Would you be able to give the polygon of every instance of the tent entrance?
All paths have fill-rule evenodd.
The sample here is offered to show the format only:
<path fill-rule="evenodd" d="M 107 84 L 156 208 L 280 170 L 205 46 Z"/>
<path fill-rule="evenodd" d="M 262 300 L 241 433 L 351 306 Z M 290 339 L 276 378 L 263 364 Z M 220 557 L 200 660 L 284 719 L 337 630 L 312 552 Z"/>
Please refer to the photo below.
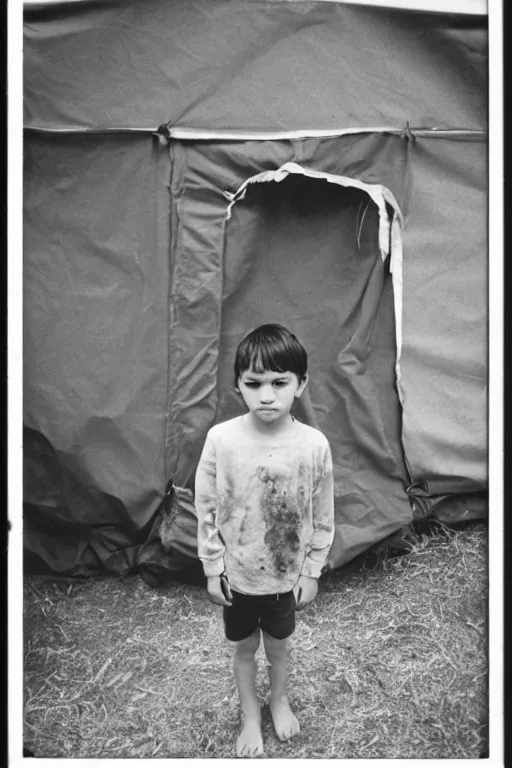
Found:
<path fill-rule="evenodd" d="M 391 194 L 387 200 L 382 187 L 368 185 L 338 177 L 341 182 L 312 171 L 304 172 L 295 163 L 263 174 L 254 179 L 238 185 L 223 213 L 220 256 L 201 286 L 210 289 L 206 299 L 215 305 L 215 317 L 201 312 L 204 324 L 189 335 L 187 350 L 184 338 L 174 349 L 188 356 L 189 381 L 182 380 L 183 396 L 174 398 L 173 425 L 181 421 L 182 450 L 176 453 L 178 461 L 176 480 L 180 493 L 193 488 L 193 476 L 208 427 L 245 411 L 233 385 L 233 358 L 239 340 L 252 328 L 267 322 L 283 323 L 299 336 L 308 350 L 310 374 L 309 395 L 297 407 L 296 417 L 321 429 L 330 441 L 334 459 L 337 530 L 331 554 L 331 566 L 339 566 L 376 541 L 384 538 L 411 521 L 411 508 L 404 489 L 408 483 L 401 445 L 401 410 L 396 384 L 396 330 L 390 261 L 391 227 L 401 214 Z M 173 293 L 180 313 L 186 301 L 199 312 L 200 302 L 187 278 L 183 289 L 175 283 Z M 174 275 L 181 282 L 191 263 L 180 260 L 178 252 Z M 215 367 L 209 369 L 209 353 L 215 349 Z M 177 323 L 171 331 L 180 332 L 185 323 Z M 176 401 L 188 406 L 178 413 Z M 211 370 L 211 387 L 204 385 Z M 179 370 L 188 369 L 184 358 Z M 394 204 L 390 218 L 387 205 Z M 203 368 L 203 383 L 200 378 L 200 364 Z"/>
<path fill-rule="evenodd" d="M 248 330 L 266 322 L 279 322 L 293 329 L 308 349 L 310 377 L 309 394 L 297 407 L 297 417 L 320 428 L 330 440 L 334 460 L 336 505 L 339 512 L 336 540 L 330 557 L 335 566 L 410 521 L 411 513 L 403 482 L 407 476 L 402 456 L 400 407 L 395 381 L 396 342 L 393 292 L 386 251 L 390 237 L 386 208 L 381 207 L 358 185 L 333 184 L 324 178 L 291 173 L 275 183 L 249 183 L 229 210 L 225 236 L 223 292 L 219 350 L 218 405 L 216 420 L 221 421 L 244 411 L 232 383 L 232 363 L 237 343 Z"/>

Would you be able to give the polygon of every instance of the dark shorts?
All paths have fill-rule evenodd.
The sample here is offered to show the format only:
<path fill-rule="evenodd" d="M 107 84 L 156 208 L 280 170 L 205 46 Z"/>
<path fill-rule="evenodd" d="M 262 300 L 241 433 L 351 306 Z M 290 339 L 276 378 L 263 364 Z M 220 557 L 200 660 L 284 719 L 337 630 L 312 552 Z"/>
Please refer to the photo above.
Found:
<path fill-rule="evenodd" d="M 236 592 L 232 590 L 233 602 L 232 606 L 223 608 L 223 613 L 226 637 L 231 641 L 240 641 L 250 636 L 258 627 L 269 635 L 276 639 L 284 639 L 291 635 L 295 628 L 295 609 L 296 603 L 293 591 L 277 595 L 249 595 Z"/>

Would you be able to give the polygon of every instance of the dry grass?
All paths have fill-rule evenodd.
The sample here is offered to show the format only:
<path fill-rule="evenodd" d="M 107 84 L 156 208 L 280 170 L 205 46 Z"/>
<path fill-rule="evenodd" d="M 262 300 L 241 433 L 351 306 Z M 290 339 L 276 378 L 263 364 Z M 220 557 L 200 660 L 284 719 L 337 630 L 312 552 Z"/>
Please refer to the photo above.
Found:
<path fill-rule="evenodd" d="M 300 737 L 282 745 L 273 734 L 268 706 L 262 706 L 266 758 L 478 758 L 487 754 L 487 538 L 484 524 L 475 524 L 455 532 L 443 528 L 414 538 L 410 552 L 396 559 L 363 557 L 325 578 L 317 601 L 298 616 L 297 630 L 291 641 L 290 678 L 291 700 L 302 726 Z M 203 588 L 174 583 L 155 591 L 138 578 L 73 581 L 31 576 L 25 580 L 25 744 L 39 757 L 106 757 L 234 758 L 233 743 L 239 720 L 229 649 L 223 637 L 221 611 L 207 601 Z M 259 689 L 263 702 L 269 693 L 264 656 L 259 650 Z"/>

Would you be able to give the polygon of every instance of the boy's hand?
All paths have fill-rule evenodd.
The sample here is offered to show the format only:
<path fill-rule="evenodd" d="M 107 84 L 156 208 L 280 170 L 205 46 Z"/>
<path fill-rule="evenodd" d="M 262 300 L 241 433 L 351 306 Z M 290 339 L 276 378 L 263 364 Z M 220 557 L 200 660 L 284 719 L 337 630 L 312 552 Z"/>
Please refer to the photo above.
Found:
<path fill-rule="evenodd" d="M 226 577 L 217 576 L 213 576 L 207 578 L 207 588 L 209 599 L 214 603 L 221 606 L 228 607 L 232 605 L 232 594 Z M 223 589 L 221 579 L 223 579 L 224 587 L 224 591 Z"/>
<path fill-rule="evenodd" d="M 296 601 L 296 610 L 302 610 L 315 598 L 318 592 L 318 580 L 309 576 L 301 575 L 294 590 Z"/>

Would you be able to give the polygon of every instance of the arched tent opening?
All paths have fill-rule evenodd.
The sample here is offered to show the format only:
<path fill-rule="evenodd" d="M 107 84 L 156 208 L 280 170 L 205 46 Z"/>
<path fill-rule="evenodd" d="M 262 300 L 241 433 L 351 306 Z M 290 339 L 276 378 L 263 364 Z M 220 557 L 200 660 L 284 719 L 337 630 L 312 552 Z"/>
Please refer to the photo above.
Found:
<path fill-rule="evenodd" d="M 298 416 L 323 430 L 333 445 L 339 518 L 338 537 L 332 552 L 331 567 L 336 567 L 411 520 L 411 510 L 403 489 L 409 485 L 401 451 L 398 395 L 395 383 L 396 337 L 391 276 L 391 222 L 402 217 L 397 203 L 389 189 L 317 170 L 305 168 L 293 163 L 255 175 L 242 183 L 234 193 L 225 193 L 230 201 L 217 228 L 213 227 L 220 240 L 212 245 L 210 262 L 196 249 L 177 249 L 172 294 L 177 319 L 171 329 L 171 366 L 189 374 L 179 378 L 170 393 L 172 425 L 169 434 L 171 476 L 183 495 L 188 490 L 192 502 L 193 478 L 207 429 L 215 423 L 242 413 L 243 405 L 233 390 L 232 367 L 237 344 L 247 330 L 265 322 L 280 322 L 295 330 L 310 351 L 309 408 L 299 407 Z M 208 289 L 212 306 L 200 324 L 183 321 L 183 313 L 206 303 L 195 293 Z M 198 199 L 197 207 L 189 207 L 188 227 L 195 231 L 201 230 L 205 204 Z M 213 364 L 209 377 L 201 369 L 211 355 Z M 204 271 L 194 292 L 193 280 L 201 271 L 200 263 Z"/>

